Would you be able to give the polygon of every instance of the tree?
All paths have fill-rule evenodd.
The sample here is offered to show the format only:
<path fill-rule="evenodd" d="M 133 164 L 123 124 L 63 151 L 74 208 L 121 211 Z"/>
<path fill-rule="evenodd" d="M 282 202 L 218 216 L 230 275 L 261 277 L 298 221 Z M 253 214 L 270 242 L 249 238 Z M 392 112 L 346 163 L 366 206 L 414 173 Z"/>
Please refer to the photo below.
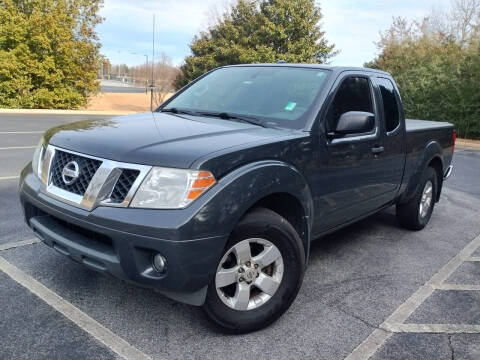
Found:
<path fill-rule="evenodd" d="M 103 0 L 0 0 L 0 107 L 41 108 L 59 108 L 63 109 L 74 108 L 85 104 L 89 95 L 97 90 L 98 86 L 96 80 L 100 62 L 98 40 L 94 28 L 102 20 L 97 14 Z"/>
<path fill-rule="evenodd" d="M 110 60 L 105 56 L 101 54 L 99 56 L 99 77 L 102 78 L 106 75 L 109 75 L 111 71 L 112 66 Z"/>
<path fill-rule="evenodd" d="M 385 70 L 393 75 L 401 91 L 406 115 L 408 117 L 454 122 L 459 136 L 480 138 L 480 38 L 478 28 L 478 21 L 480 14 L 480 7 L 473 6 L 480 0 L 456 0 L 453 4 L 453 9 L 448 16 L 433 14 L 419 22 L 410 23 L 400 18 L 395 18 L 390 29 L 381 34 L 381 38 L 377 45 L 380 51 L 378 57 L 364 66 Z M 472 13 L 472 9 L 476 9 L 477 13 Z"/>
<path fill-rule="evenodd" d="M 180 71 L 177 67 L 173 66 L 171 58 L 162 51 L 153 65 L 155 87 L 153 97 L 153 104 L 155 108 L 166 100 L 175 90 L 174 83 L 176 78 Z M 125 76 L 136 85 L 141 85 L 146 87 L 146 91 L 151 81 L 152 73 L 152 63 L 148 64 L 143 64 L 129 67 L 125 64 L 115 65 L 110 65 L 110 72 L 105 73 L 110 77 Z"/>
<path fill-rule="evenodd" d="M 173 66 L 172 62 L 170 57 L 163 53 L 160 55 L 160 59 L 155 65 L 155 83 L 154 102 L 154 106 L 157 107 L 170 97 L 175 90 L 174 84 L 175 80 L 179 73 L 179 69 Z"/>
<path fill-rule="evenodd" d="M 320 8 L 316 6 L 314 0 L 239 0 L 236 4 L 223 13 L 208 30 L 202 32 L 194 38 L 190 46 L 192 55 L 186 57 L 184 63 L 181 67 L 181 73 L 176 80 L 176 88 L 181 87 L 206 72 L 216 67 L 224 65 L 246 63 L 269 63 L 281 60 L 292 62 L 325 63 L 335 54 L 334 45 L 330 45 L 326 39 L 319 23 L 322 17 Z"/>

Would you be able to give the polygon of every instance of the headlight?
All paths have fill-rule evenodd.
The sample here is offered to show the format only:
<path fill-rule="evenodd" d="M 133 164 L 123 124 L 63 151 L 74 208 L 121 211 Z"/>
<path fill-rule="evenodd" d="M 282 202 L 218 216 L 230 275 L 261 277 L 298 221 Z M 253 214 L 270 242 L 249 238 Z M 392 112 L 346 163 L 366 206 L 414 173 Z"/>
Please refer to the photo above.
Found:
<path fill-rule="evenodd" d="M 141 184 L 130 205 L 131 207 L 144 208 L 173 209 L 184 208 L 197 198 L 208 189 L 213 186 L 216 181 L 213 175 L 208 171 L 200 171 L 194 170 L 153 167 Z"/>
<path fill-rule="evenodd" d="M 43 145 L 44 141 L 42 137 L 35 150 L 32 161 L 32 168 L 34 172 L 37 176 L 41 178 L 42 172 L 43 160 L 45 152 L 45 148 Z"/>

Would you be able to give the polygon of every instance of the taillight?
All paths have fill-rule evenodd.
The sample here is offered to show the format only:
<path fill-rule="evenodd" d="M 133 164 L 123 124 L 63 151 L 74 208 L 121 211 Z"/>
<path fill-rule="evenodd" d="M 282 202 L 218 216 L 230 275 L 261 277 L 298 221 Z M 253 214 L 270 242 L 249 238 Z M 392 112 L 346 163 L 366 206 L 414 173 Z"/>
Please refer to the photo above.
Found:
<path fill-rule="evenodd" d="M 456 138 L 456 131 L 454 128 L 452 136 L 452 154 L 454 153 Z"/>

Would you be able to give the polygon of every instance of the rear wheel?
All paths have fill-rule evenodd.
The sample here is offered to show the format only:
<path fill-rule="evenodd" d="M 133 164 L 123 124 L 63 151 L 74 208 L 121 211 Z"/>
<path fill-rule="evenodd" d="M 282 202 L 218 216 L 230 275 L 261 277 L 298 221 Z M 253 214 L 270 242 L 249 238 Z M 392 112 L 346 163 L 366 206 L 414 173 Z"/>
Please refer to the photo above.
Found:
<path fill-rule="evenodd" d="M 415 195 L 409 202 L 402 204 L 397 204 L 396 209 L 397 217 L 401 225 L 402 226 L 408 229 L 415 230 L 421 230 L 427 225 L 431 217 L 436 199 L 438 185 L 438 181 L 436 172 L 433 168 L 428 167 L 422 176 L 420 185 Z"/>
<path fill-rule="evenodd" d="M 305 266 L 305 257 L 302 243 L 294 228 L 285 219 L 275 212 L 262 208 L 257 208 L 245 216 L 236 227 L 230 238 L 217 268 L 216 274 L 209 287 L 204 308 L 207 315 L 216 323 L 229 331 L 238 333 L 257 330 L 270 324 L 283 314 L 289 307 L 295 298 L 301 285 Z"/>

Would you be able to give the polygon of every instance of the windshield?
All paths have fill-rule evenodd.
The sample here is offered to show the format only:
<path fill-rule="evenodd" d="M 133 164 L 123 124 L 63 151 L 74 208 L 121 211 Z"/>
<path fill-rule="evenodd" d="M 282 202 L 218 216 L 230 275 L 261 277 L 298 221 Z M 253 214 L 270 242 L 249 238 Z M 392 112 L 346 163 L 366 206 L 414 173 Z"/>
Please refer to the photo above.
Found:
<path fill-rule="evenodd" d="M 289 67 L 246 66 L 248 67 L 235 67 L 221 68 L 212 72 L 192 85 L 173 99 L 161 110 L 164 111 L 169 109 L 189 111 L 189 112 L 224 113 L 254 117 L 266 125 L 270 125 L 296 129 L 304 128 L 305 122 L 304 115 L 311 106 L 326 80 L 329 71 L 321 69 Z"/>

